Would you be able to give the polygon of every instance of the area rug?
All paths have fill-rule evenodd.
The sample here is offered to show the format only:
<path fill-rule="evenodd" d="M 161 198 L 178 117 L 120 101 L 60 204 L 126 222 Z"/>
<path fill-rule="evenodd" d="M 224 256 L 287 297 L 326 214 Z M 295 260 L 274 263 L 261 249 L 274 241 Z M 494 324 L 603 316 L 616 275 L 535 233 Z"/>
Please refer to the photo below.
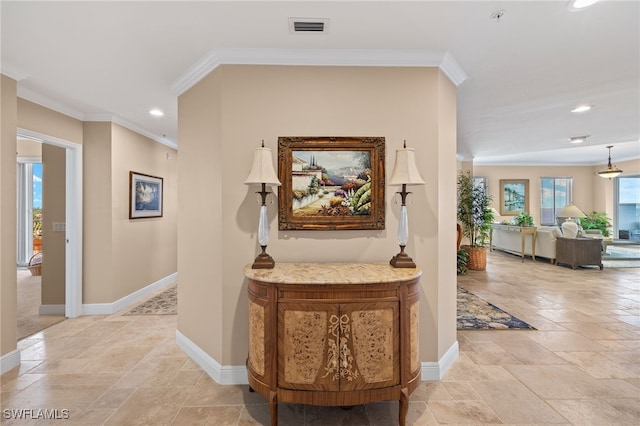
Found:
<path fill-rule="evenodd" d="M 535 328 L 523 321 L 513 316 L 492 304 L 467 291 L 467 290 L 458 286 L 457 299 L 457 330 L 497 330 L 520 329 L 526 329 L 535 330 Z"/>
<path fill-rule="evenodd" d="M 129 316 L 138 315 L 177 315 L 177 285 L 174 285 L 166 290 L 138 305 L 123 315 Z"/>

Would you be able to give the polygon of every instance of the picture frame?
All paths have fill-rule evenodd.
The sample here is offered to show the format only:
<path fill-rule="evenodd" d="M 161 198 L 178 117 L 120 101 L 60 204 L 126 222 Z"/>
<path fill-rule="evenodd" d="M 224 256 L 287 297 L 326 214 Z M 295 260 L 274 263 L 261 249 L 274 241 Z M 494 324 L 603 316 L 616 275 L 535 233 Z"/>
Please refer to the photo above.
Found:
<path fill-rule="evenodd" d="M 129 172 L 129 219 L 155 218 L 163 216 L 163 178 L 132 171 Z"/>
<path fill-rule="evenodd" d="M 385 137 L 278 137 L 278 173 L 281 184 L 278 195 L 279 209 L 279 230 L 381 230 L 385 228 Z"/>
<path fill-rule="evenodd" d="M 500 179 L 500 216 L 514 216 L 523 211 L 529 212 L 529 179 Z"/>

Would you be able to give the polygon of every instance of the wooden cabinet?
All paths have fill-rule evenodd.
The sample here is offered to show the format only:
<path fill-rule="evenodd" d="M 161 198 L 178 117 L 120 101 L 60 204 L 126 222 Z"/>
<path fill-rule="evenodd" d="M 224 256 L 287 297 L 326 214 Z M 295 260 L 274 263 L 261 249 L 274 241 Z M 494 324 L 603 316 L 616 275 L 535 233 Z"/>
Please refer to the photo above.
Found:
<path fill-rule="evenodd" d="M 396 399 L 400 401 L 399 423 L 404 426 L 408 405 L 409 394 L 420 384 L 420 370 L 418 333 L 419 313 L 419 269 L 393 268 L 387 264 L 339 264 L 277 264 L 273 270 L 251 269 L 250 264 L 244 271 L 248 281 L 249 309 L 249 354 L 247 362 L 248 377 L 251 389 L 263 394 L 270 402 L 271 425 L 277 425 L 277 402 L 287 402 L 331 406 L 351 406 L 375 401 Z"/>
<path fill-rule="evenodd" d="M 586 265 L 597 265 L 601 271 L 603 269 L 602 258 L 602 240 L 590 238 L 568 238 L 558 237 L 556 244 L 556 264 L 568 264 L 575 270 L 577 266 Z"/>

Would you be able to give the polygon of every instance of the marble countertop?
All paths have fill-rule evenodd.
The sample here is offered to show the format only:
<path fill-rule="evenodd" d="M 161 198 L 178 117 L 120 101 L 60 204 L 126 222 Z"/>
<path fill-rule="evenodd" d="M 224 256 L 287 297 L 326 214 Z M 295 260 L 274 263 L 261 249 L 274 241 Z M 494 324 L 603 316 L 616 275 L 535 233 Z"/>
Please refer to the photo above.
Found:
<path fill-rule="evenodd" d="M 419 268 L 394 268 L 387 263 L 277 263 L 273 269 L 252 269 L 250 263 L 244 267 L 244 274 L 247 278 L 263 282 L 289 284 L 303 283 L 308 284 L 361 284 L 397 282 L 411 280 L 421 276 L 422 272 Z"/>

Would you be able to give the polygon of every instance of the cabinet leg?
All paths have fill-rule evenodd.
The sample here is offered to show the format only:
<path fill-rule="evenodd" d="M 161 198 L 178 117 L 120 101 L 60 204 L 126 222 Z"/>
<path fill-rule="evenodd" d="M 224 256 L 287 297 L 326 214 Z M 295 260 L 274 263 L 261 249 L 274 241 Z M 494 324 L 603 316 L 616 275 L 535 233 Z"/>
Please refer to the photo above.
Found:
<path fill-rule="evenodd" d="M 399 426 L 405 426 L 406 417 L 408 412 L 409 398 L 409 393 L 407 388 L 402 388 L 399 403 Z"/>
<path fill-rule="evenodd" d="M 277 393 L 273 391 L 270 391 L 269 396 L 269 403 L 271 422 L 271 426 L 277 426 L 278 422 L 277 396 Z"/>

